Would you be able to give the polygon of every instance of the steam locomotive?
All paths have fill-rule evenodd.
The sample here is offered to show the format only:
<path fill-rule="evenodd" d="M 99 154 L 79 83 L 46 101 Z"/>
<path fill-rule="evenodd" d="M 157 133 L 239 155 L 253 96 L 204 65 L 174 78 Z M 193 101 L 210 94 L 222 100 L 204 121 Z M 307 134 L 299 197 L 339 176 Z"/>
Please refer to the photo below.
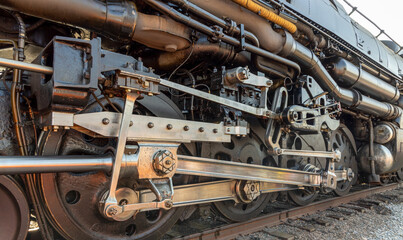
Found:
<path fill-rule="evenodd" d="M 88 0 L 0 0 L 0 65 L 2 69 L 0 96 L 0 132 L 0 200 L 3 211 L 0 220 L 0 239 L 25 239 L 35 223 L 43 239 L 158 239 L 179 220 L 188 219 L 200 204 L 209 204 L 215 213 L 230 222 L 244 221 L 255 217 L 280 195 L 299 206 L 309 204 L 321 193 L 346 195 L 355 183 L 382 184 L 403 179 L 402 79 L 403 71 L 402 47 L 393 40 L 381 41 L 349 17 L 358 9 L 348 12 L 335 0 Z"/>

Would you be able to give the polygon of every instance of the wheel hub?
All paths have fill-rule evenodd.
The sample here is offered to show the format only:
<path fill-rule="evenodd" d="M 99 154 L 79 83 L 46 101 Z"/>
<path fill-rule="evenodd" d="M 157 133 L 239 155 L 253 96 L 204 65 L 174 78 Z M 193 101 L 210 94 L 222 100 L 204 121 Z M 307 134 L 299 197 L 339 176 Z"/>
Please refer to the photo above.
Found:
<path fill-rule="evenodd" d="M 230 222 L 235 222 L 244 221 L 254 217 L 261 213 L 268 203 L 276 194 L 260 194 L 259 189 L 259 184 L 252 181 L 238 181 L 235 187 L 239 202 L 231 201 L 225 201 L 213 203 L 214 210 Z M 271 159 L 268 155 L 263 143 L 255 136 L 250 135 L 245 137 L 233 137 L 230 144 L 224 143 L 226 144 L 207 144 L 210 146 L 208 147 L 203 146 L 204 157 L 208 157 L 222 160 L 269 166 L 276 166 L 274 159 Z"/>

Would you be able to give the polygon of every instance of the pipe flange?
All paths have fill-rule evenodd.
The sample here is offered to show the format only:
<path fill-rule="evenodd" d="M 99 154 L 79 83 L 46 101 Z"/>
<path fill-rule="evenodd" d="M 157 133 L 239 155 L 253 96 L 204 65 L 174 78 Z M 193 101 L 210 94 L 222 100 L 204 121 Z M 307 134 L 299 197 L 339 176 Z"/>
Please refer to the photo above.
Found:
<path fill-rule="evenodd" d="M 295 41 L 293 37 L 290 33 L 286 31 L 282 31 L 281 33 L 284 38 L 285 38 L 285 42 L 281 51 L 279 54 L 280 55 L 284 57 L 288 56 L 292 53 L 295 52 L 296 46 Z"/>
<path fill-rule="evenodd" d="M 351 89 L 351 90 L 353 93 L 353 101 L 350 107 L 352 108 L 356 108 L 357 107 L 361 104 L 362 100 L 362 94 L 356 90 L 355 89 Z"/>

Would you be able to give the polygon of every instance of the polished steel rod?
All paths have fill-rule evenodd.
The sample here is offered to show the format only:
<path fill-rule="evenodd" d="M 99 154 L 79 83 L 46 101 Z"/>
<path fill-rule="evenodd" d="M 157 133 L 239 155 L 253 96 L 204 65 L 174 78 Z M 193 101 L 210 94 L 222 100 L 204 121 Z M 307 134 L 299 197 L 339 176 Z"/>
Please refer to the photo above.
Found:
<path fill-rule="evenodd" d="M 52 67 L 44 66 L 36 64 L 28 63 L 23 62 L 9 59 L 4 58 L 0 58 L 0 66 L 17 69 L 23 70 L 40 73 L 46 74 L 50 75 L 53 74 L 53 69 Z"/>
<path fill-rule="evenodd" d="M 55 156 L 0 156 L 0 175 L 24 174 L 35 173 L 45 173 L 68 172 L 104 171 L 109 173 L 112 168 L 112 156 L 108 154 L 106 155 L 81 155 L 77 156 L 73 155 Z"/>

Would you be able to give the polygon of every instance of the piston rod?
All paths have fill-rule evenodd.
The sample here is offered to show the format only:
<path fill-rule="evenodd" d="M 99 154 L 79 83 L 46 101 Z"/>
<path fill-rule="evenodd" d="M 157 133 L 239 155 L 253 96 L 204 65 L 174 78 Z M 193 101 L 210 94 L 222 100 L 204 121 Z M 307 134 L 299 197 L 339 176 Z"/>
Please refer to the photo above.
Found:
<path fill-rule="evenodd" d="M 40 73 L 46 74 L 50 75 L 53 74 L 53 68 L 51 67 L 35 64 L 22 62 L 23 61 L 18 61 L 4 58 L 0 58 L 0 66 L 11 68 L 13 68 L 23 70 Z"/>
<path fill-rule="evenodd" d="M 37 173 L 46 173 L 69 172 L 103 171 L 110 172 L 112 168 L 112 157 L 109 153 L 105 155 L 80 155 L 76 156 L 74 155 L 52 156 L 0 156 L 0 175 L 26 174 Z"/>

